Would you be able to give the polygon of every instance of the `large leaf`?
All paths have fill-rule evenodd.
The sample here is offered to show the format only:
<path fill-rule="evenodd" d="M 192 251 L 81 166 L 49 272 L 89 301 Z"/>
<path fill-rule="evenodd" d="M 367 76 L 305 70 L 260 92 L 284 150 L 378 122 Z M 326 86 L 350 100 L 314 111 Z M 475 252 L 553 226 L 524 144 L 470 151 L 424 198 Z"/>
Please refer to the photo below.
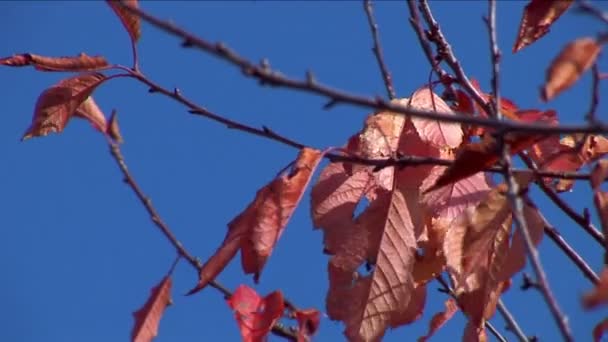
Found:
<path fill-rule="evenodd" d="M 150 342 L 153 338 L 157 336 L 159 323 L 165 309 L 171 302 L 171 291 L 172 281 L 170 276 L 166 276 L 160 283 L 151 290 L 150 296 L 143 307 L 134 313 L 135 322 L 130 339 L 134 342 Z"/>
<path fill-rule="evenodd" d="M 280 291 L 273 292 L 262 299 L 252 288 L 242 284 L 227 301 L 228 305 L 234 310 L 236 319 L 244 342 L 263 342 L 277 320 L 282 316 L 285 306 L 283 296 Z"/>
<path fill-rule="evenodd" d="M 303 148 L 294 164 L 290 173 L 281 175 L 259 190 L 253 202 L 239 215 L 228 224 L 229 229 L 223 243 L 213 256 L 205 263 L 200 272 L 198 285 L 188 293 L 195 293 L 203 288 L 221 272 L 240 249 L 243 270 L 248 274 L 253 274 L 256 282 L 261 271 L 299 202 L 313 173 L 322 157 L 322 152 L 308 148 Z"/>
<path fill-rule="evenodd" d="M 0 65 L 19 67 L 33 65 L 37 70 L 46 71 L 93 71 L 103 69 L 109 66 L 109 64 L 103 56 L 89 56 L 83 53 L 77 56 L 51 57 L 44 56 L 28 53 L 19 54 L 4 58 L 0 58 Z"/>
<path fill-rule="evenodd" d="M 101 118 L 98 113 L 89 115 L 84 113 L 91 113 L 89 110 L 94 102 L 86 103 L 85 107 L 79 108 L 89 97 L 96 87 L 100 85 L 106 78 L 103 74 L 97 73 L 89 73 L 85 74 L 80 74 L 61 81 L 57 84 L 46 90 L 40 95 L 36 104 L 31 126 L 27 130 L 22 139 L 23 140 L 36 136 L 44 136 L 52 132 L 60 133 L 64 129 L 68 122 L 78 109 L 84 110 L 81 114 L 91 121 L 93 125 L 97 127 L 101 122 Z"/>
<path fill-rule="evenodd" d="M 549 32 L 549 28 L 572 4 L 573 0 L 560 0 L 556 1 L 546 0 L 531 0 L 525 8 L 521 21 L 516 41 L 513 48 L 514 53 L 531 44 Z"/>

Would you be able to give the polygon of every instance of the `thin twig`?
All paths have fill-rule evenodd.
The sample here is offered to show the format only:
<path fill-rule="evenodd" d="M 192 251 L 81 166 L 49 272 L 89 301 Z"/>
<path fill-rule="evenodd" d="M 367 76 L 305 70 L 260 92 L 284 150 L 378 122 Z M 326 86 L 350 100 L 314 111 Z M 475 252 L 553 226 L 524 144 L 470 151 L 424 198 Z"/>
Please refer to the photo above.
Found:
<path fill-rule="evenodd" d="M 578 2 L 578 6 L 577 10 L 584 13 L 588 14 L 598 19 L 604 23 L 608 25 L 608 13 L 601 10 L 593 6 L 590 2 L 581 0 L 579 1 Z"/>
<path fill-rule="evenodd" d="M 374 17 L 373 13 L 372 0 L 364 0 L 363 4 L 364 10 L 367 16 L 368 22 L 372 36 L 373 40 L 373 46 L 372 51 L 373 51 L 380 69 L 381 73 L 387 93 L 389 99 L 393 99 L 396 98 L 396 95 L 393 84 L 391 74 L 385 62 L 382 49 L 381 47 L 378 26 Z"/>
<path fill-rule="evenodd" d="M 497 308 L 499 312 L 505 321 L 507 325 L 507 330 L 508 330 L 514 333 L 520 342 L 529 342 L 527 335 L 523 331 L 515 319 L 500 297 L 497 303 Z"/>
<path fill-rule="evenodd" d="M 592 123 L 597 120 L 596 116 L 596 112 L 599 105 L 600 97 L 600 74 L 598 65 L 595 63 L 592 68 L 592 87 L 590 105 L 589 109 L 585 117 L 588 121 Z"/>
<path fill-rule="evenodd" d="M 150 216 L 150 218 L 176 250 L 180 256 L 187 260 L 197 271 L 201 271 L 202 266 L 201 262 L 191 254 L 189 252 L 177 238 L 169 227 L 162 219 L 154 207 L 150 198 L 145 195 L 128 169 L 126 162 L 118 144 L 108 140 L 111 154 L 119 167 L 124 177 L 124 181 L 126 182 L 136 195 Z M 274 325 L 271 331 L 275 335 L 287 338 L 291 340 L 297 340 L 297 334 L 282 325 Z M 230 290 L 217 281 L 213 280 L 208 284 L 223 294 L 225 298 L 229 298 L 233 294 Z"/>
<path fill-rule="evenodd" d="M 194 47 L 218 57 L 240 68 L 245 76 L 256 78 L 263 84 L 274 86 L 279 86 L 309 92 L 326 97 L 330 100 L 327 106 L 330 107 L 339 103 L 346 103 L 376 110 L 384 110 L 416 117 L 445 122 L 454 122 L 500 129 L 505 132 L 516 131 L 523 133 L 533 133 L 541 135 L 569 134 L 574 133 L 589 133 L 593 134 L 608 133 L 608 125 L 601 123 L 578 125 L 550 125 L 543 123 L 526 123 L 511 121 L 499 121 L 492 118 L 475 117 L 468 115 L 454 115 L 450 113 L 442 113 L 414 109 L 403 105 L 390 102 L 378 97 L 373 98 L 355 95 L 318 83 L 310 72 L 304 80 L 300 80 L 289 78 L 278 72 L 273 70 L 266 64 L 257 65 L 242 57 L 222 43 L 212 43 L 195 36 L 169 22 L 157 18 L 141 10 L 130 6 L 124 2 L 120 2 L 121 6 L 155 26 L 182 39 L 184 47 Z M 472 98 L 485 103 L 479 94 L 472 86 L 464 74 L 459 63 L 456 63 L 457 75 L 464 77 L 464 85 L 469 84 L 467 90 L 472 94 L 478 94 Z"/>

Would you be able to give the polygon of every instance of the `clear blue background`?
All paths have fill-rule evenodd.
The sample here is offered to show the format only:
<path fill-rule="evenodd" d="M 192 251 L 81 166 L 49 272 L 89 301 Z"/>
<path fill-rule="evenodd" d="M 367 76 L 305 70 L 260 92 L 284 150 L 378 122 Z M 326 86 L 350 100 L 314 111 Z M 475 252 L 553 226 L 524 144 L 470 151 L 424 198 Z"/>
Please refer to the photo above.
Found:
<path fill-rule="evenodd" d="M 133 312 L 145 302 L 151 288 L 164 276 L 176 253 L 153 224 L 129 188 L 125 186 L 103 138 L 82 120 L 72 121 L 63 134 L 19 143 L 19 138 L 30 123 L 33 107 L 39 92 L 68 75 L 36 72 L 31 68 L 0 68 L 2 123 L 0 127 L 0 270 L 0 341 L 15 342 L 46 341 L 126 341 L 130 335 Z M 271 141 L 233 131 L 208 120 L 188 114 L 182 106 L 162 96 L 148 94 L 146 87 L 125 78 L 105 83 L 94 95 L 105 113 L 117 108 L 125 141 L 123 151 L 133 174 L 177 236 L 192 253 L 204 260 L 216 250 L 226 233 L 226 224 L 253 199 L 255 192 L 296 156 L 297 151 Z M 324 83 L 360 94 L 386 94 L 371 48 L 372 41 L 361 2 L 341 2 L 145 2 L 141 5 L 155 15 L 171 20 L 209 40 L 222 41 L 255 62 L 266 56 L 274 68 L 300 79 L 308 68 Z M 289 90 L 260 87 L 255 80 L 245 79 L 239 70 L 211 56 L 178 47 L 180 41 L 144 23 L 139 49 L 142 70 L 152 79 L 169 88 L 179 87 L 185 95 L 218 114 L 253 125 L 266 125 L 280 133 L 316 147 L 339 146 L 361 126 L 368 109 L 340 105 L 328 111 L 321 108 L 327 99 Z M 106 3 L 97 1 L 71 2 L 0 2 L 0 56 L 29 52 L 45 55 L 103 54 L 113 63 L 131 64 L 128 36 Z M 525 1 L 499 1 L 498 8 L 499 43 L 503 53 L 502 93 L 524 108 L 557 108 L 562 122 L 581 122 L 589 104 L 590 76 L 547 106 L 539 101 L 538 86 L 542 83 L 546 66 L 566 42 L 581 36 L 594 34 L 602 27 L 592 19 L 571 13 L 564 16 L 546 37 L 514 56 L 511 51 Z M 257 289 L 262 295 L 278 288 L 299 307 L 323 310 L 327 287 L 326 258 L 322 253 L 321 232 L 312 230 L 307 196 L 296 212 L 265 269 Z M 165 312 L 157 341 L 238 341 L 240 336 L 232 314 L 220 294 L 210 288 L 192 297 L 181 296 L 195 284 L 198 276 L 186 263 L 180 263 L 174 275 L 174 305 Z M 408 21 L 409 14 L 405 2 L 379 2 L 375 7 L 386 57 L 399 96 L 405 97 L 427 81 L 429 68 Z M 490 68 L 486 30 L 481 18 L 487 11 L 486 1 L 454 2 L 432 2 L 434 12 L 467 73 L 489 90 Z M 589 340 L 592 327 L 606 312 L 583 313 L 578 298 L 592 286 L 547 238 L 541 245 L 542 258 L 552 286 L 578 340 Z M 539 293 L 519 291 L 520 274 L 504 299 L 527 333 L 550 342 L 560 337 Z M 534 198 L 562 234 L 599 272 L 603 260 L 598 245 L 535 191 Z M 425 316 L 417 323 L 386 334 L 387 341 L 410 341 L 424 334 L 431 315 L 443 308 L 444 295 L 431 286 Z M 252 285 L 251 278 L 242 275 L 239 262 L 233 262 L 217 279 L 234 290 L 241 283 Z M 343 326 L 323 316 L 316 341 L 341 341 Z M 578 211 L 593 205 L 587 184 L 579 184 L 572 193 L 564 195 Z M 435 341 L 460 339 L 465 319 L 459 314 L 436 335 Z M 503 331 L 504 323 L 498 316 L 491 321 Z M 603 71 L 608 71 L 606 60 L 600 63 Z M 606 3 L 595 2 L 606 10 Z"/>

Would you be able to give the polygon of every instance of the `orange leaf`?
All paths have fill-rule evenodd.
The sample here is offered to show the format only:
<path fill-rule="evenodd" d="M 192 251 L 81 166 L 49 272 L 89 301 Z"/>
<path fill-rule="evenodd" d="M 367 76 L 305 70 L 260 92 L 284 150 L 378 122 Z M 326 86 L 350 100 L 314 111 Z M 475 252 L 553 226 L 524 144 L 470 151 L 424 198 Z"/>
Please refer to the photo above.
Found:
<path fill-rule="evenodd" d="M 64 80 L 44 91 L 39 97 L 36 104 L 31 126 L 27 130 L 22 139 L 25 140 L 34 136 L 45 136 L 52 132 L 59 133 L 64 129 L 70 119 L 91 94 L 106 78 L 103 74 L 97 73 L 90 73 L 86 74 L 80 74 Z M 96 126 L 102 123 L 98 113 L 91 116 L 80 113 L 85 116 Z"/>
<path fill-rule="evenodd" d="M 75 116 L 83 118 L 89 121 L 93 126 L 95 128 L 101 132 L 106 132 L 108 128 L 108 124 L 104 114 L 98 106 L 91 95 L 77 108 L 74 114 Z"/>
<path fill-rule="evenodd" d="M 595 39 L 591 38 L 580 38 L 568 44 L 552 62 L 546 73 L 546 81 L 544 86 L 541 90 L 541 97 L 544 102 L 552 99 L 560 93 L 574 84 L 581 76 L 581 75 L 593 65 L 601 49 L 601 47 Z M 561 1 L 556 1 L 556 3 L 561 3 Z"/>
<path fill-rule="evenodd" d="M 313 173 L 324 154 L 320 151 L 308 148 L 302 149 L 289 174 L 281 175 L 258 191 L 254 201 L 240 214 L 228 224 L 229 229 L 223 243 L 213 256 L 207 261 L 200 271 L 198 285 L 187 294 L 192 294 L 202 289 L 222 271 L 240 249 L 243 271 L 248 274 L 254 274 L 254 278 L 257 282 L 261 271 L 303 195 Z"/>
<path fill-rule="evenodd" d="M 549 28 L 572 4 L 573 0 L 561 0 L 557 1 L 545 0 L 531 0 L 525 8 L 520 25 L 517 38 L 513 48 L 513 53 L 517 52 L 523 48 L 531 44 L 549 32 Z"/>
<path fill-rule="evenodd" d="M 582 301 L 584 309 L 592 309 L 600 305 L 608 303 L 608 268 L 604 268 L 600 276 L 599 283 L 595 287 L 595 288 L 583 296 Z"/>
<path fill-rule="evenodd" d="M 280 291 L 273 292 L 262 299 L 252 288 L 242 284 L 227 301 L 228 305 L 235 311 L 235 316 L 244 342 L 263 342 L 277 320 L 282 316 L 284 309 L 284 301 L 283 296 Z"/>
<path fill-rule="evenodd" d="M 139 16 L 133 14 L 118 4 L 119 0 L 105 0 L 108 4 L 116 14 L 127 31 L 130 37 L 133 44 L 135 44 L 139 39 L 141 35 L 140 20 Z M 139 6 L 138 0 L 122 0 L 125 4 L 131 7 L 138 8 Z"/>
<path fill-rule="evenodd" d="M 600 342 L 602 337 L 608 328 L 608 317 L 600 322 L 594 327 L 593 332 L 593 336 L 594 342 Z"/>
<path fill-rule="evenodd" d="M 310 341 L 310 337 L 315 334 L 318 329 L 320 322 L 320 312 L 315 309 L 309 309 L 305 310 L 299 310 L 295 311 L 295 317 L 298 323 L 298 342 L 306 342 Z"/>
<path fill-rule="evenodd" d="M 160 283 L 151 290 L 150 296 L 142 308 L 134 313 L 135 322 L 130 339 L 134 342 L 148 342 L 157 336 L 159 322 L 167 306 L 171 304 L 170 294 L 172 283 L 171 278 L 167 275 Z"/>
<path fill-rule="evenodd" d="M 36 54 L 24 53 L 0 59 L 0 65 L 19 67 L 33 65 L 37 70 L 44 71 L 93 71 L 105 68 L 109 66 L 109 64 L 103 56 L 89 56 L 83 53 L 75 57 L 49 57 L 37 55 Z"/>
<path fill-rule="evenodd" d="M 429 324 L 429 329 L 426 335 L 419 338 L 417 342 L 425 342 L 448 321 L 449 321 L 458 310 L 458 306 L 456 302 L 453 298 L 450 298 L 445 301 L 445 310 L 434 315 Z"/>

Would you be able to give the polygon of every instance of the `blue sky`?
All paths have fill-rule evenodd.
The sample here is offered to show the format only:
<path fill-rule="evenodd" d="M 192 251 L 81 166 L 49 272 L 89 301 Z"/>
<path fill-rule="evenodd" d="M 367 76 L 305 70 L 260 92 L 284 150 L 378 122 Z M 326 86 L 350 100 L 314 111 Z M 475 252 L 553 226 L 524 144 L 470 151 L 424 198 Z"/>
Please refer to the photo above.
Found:
<path fill-rule="evenodd" d="M 122 180 L 103 138 L 82 120 L 70 122 L 63 134 L 18 142 L 29 123 L 38 93 L 67 75 L 36 72 L 32 69 L 1 68 L 3 122 L 0 126 L 0 203 L 3 235 L 0 241 L 0 265 L 4 274 L 0 287 L 0 341 L 120 341 L 128 339 L 133 321 L 131 314 L 144 303 L 151 287 L 163 277 L 176 255 Z M 178 237 L 192 253 L 204 260 L 214 252 L 224 237 L 226 225 L 280 169 L 296 157 L 297 151 L 276 143 L 228 129 L 206 119 L 190 115 L 180 105 L 158 95 L 150 95 L 142 84 L 119 78 L 102 86 L 93 96 L 107 114 L 116 107 L 125 140 L 123 152 L 134 176 Z M 273 67 L 293 77 L 302 77 L 309 68 L 321 82 L 356 93 L 372 95 L 385 93 L 371 48 L 371 39 L 361 2 L 192 2 L 144 2 L 142 7 L 212 41 L 222 41 L 255 62 L 266 56 Z M 221 115 L 253 125 L 264 126 L 315 147 L 341 146 L 361 125 L 368 110 L 346 105 L 323 111 L 324 98 L 288 90 L 259 87 L 256 81 L 243 78 L 239 70 L 211 56 L 178 47 L 180 41 L 144 24 L 139 48 L 142 71 L 166 88 L 179 87 L 185 96 Z M 102 1 L 74 2 L 0 2 L 1 57 L 24 51 L 51 56 L 101 53 L 113 63 L 131 64 L 128 37 L 113 13 Z M 579 84 L 548 105 L 540 102 L 538 92 L 547 65 L 565 43 L 580 36 L 595 34 L 602 27 L 591 19 L 570 13 L 560 20 L 549 35 L 516 55 L 510 54 L 525 1 L 499 1 L 498 8 L 499 45 L 503 52 L 502 93 L 524 108 L 557 108 L 561 122 L 581 122 L 589 102 L 590 77 L 584 77 Z M 322 253 L 321 232 L 312 230 L 307 196 L 291 221 L 255 288 L 263 294 L 279 288 L 297 305 L 323 310 L 327 286 L 326 257 Z M 233 316 L 220 294 L 209 288 L 192 297 L 181 296 L 196 283 L 196 272 L 181 262 L 174 275 L 174 304 L 164 315 L 157 341 L 240 340 Z M 407 5 L 402 2 L 382 2 L 375 5 L 385 54 L 399 97 L 405 97 L 427 81 L 429 68 L 408 22 Z M 486 13 L 486 2 L 442 2 L 431 3 L 435 14 L 467 73 L 489 90 L 490 74 L 487 33 L 480 17 Z M 548 239 L 541 244 L 542 259 L 552 285 L 578 339 L 587 340 L 593 326 L 605 312 L 582 313 L 578 296 L 592 287 Z M 539 293 L 519 291 L 520 274 L 504 299 L 527 333 L 539 335 L 543 341 L 556 340 L 559 335 Z M 599 271 L 603 258 L 596 244 L 536 191 L 533 198 L 569 242 Z M 445 296 L 432 285 L 424 317 L 416 324 L 388 333 L 386 341 L 409 341 L 425 333 L 429 317 L 442 308 Z M 219 276 L 219 281 L 233 289 L 242 283 L 252 285 L 251 277 L 245 277 L 235 261 Z M 579 211 L 592 205 L 587 184 L 582 184 L 565 196 Z M 341 340 L 342 324 L 322 318 L 318 341 Z M 449 340 L 461 335 L 465 320 L 458 315 L 436 335 L 435 341 Z M 492 320 L 499 329 L 505 325 L 499 317 Z"/>

